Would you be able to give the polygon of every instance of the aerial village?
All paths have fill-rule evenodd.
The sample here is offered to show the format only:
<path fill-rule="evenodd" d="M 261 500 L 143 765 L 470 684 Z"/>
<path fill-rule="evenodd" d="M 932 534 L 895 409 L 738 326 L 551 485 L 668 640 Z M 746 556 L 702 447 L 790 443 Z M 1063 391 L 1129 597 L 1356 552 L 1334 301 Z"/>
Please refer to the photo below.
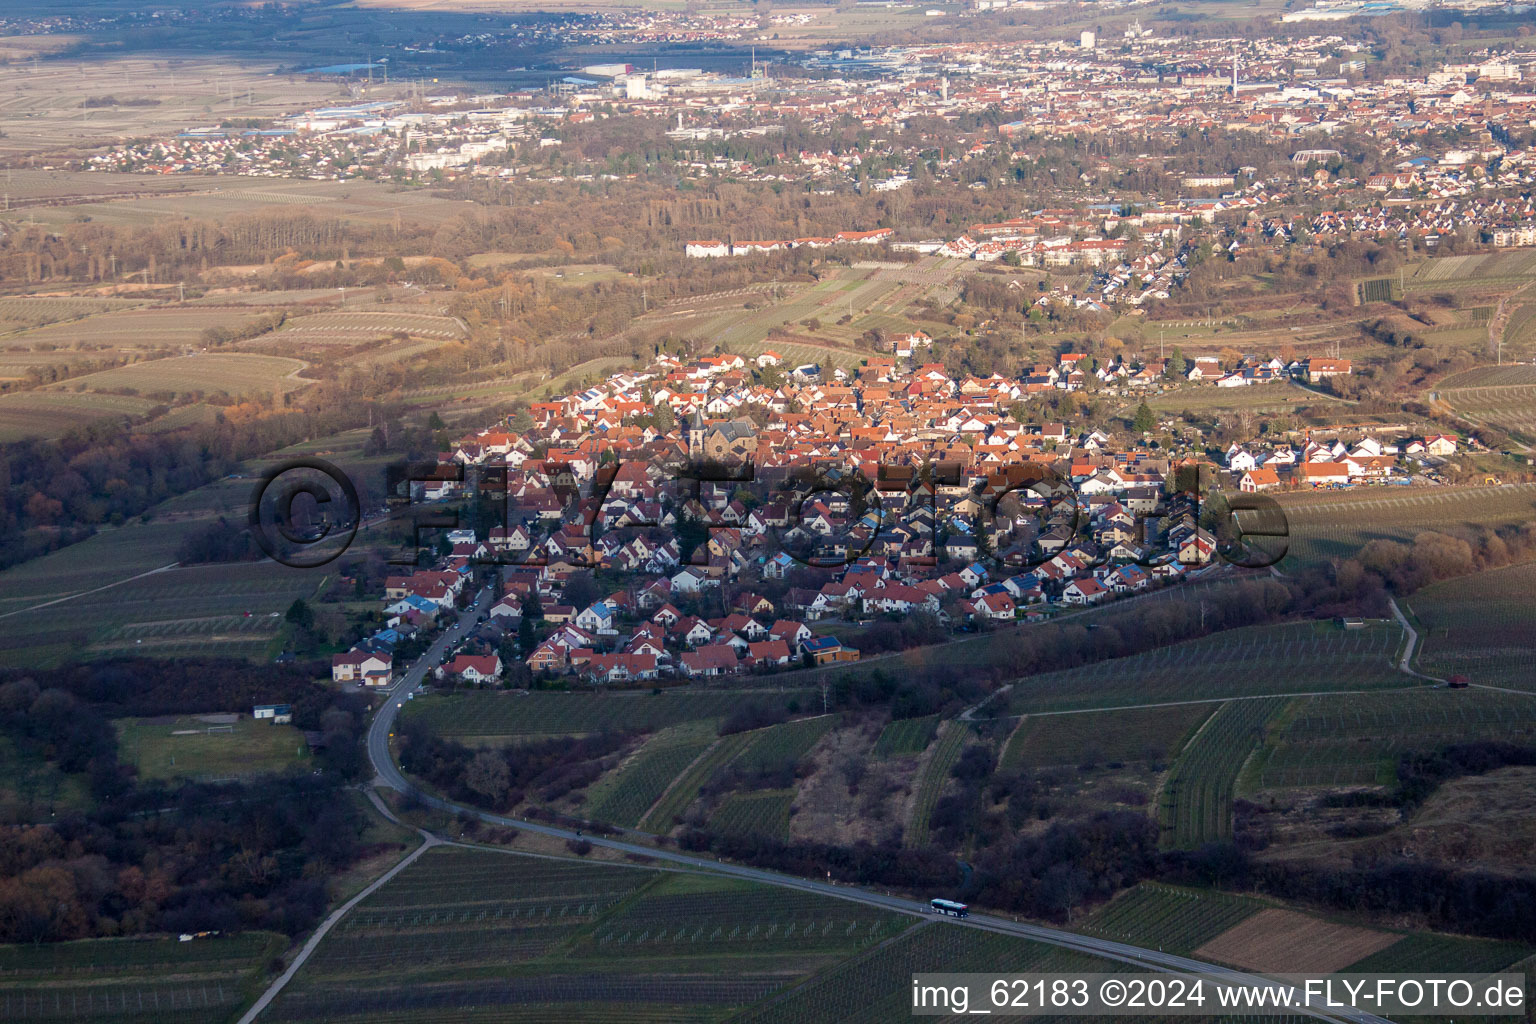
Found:
<path fill-rule="evenodd" d="M 851 372 L 812 365 L 786 367 L 777 353 L 706 355 L 687 361 L 663 355 L 643 371 L 618 372 L 597 386 L 532 405 L 522 430 L 503 424 L 461 438 L 430 473 L 408 485 L 411 506 L 466 507 L 488 497 L 493 517 L 443 533 L 431 568 L 404 569 L 388 578 L 382 597 L 387 626 L 333 659 L 335 680 L 382 686 L 392 679 L 394 648 L 406 638 L 430 636 L 467 604 L 488 571 L 500 598 L 437 666 L 436 680 L 458 685 L 655 685 L 853 661 L 870 655 L 849 640 L 882 620 L 929 626 L 924 642 L 1062 614 L 1232 568 L 1219 557 L 1215 527 L 1201 519 L 1199 488 L 1241 493 L 1407 483 L 1428 473 L 1468 443 L 1451 436 L 1325 441 L 1276 435 L 1229 447 L 1217 464 L 1195 445 L 1164 449 L 1146 433 L 1069 430 L 1063 423 L 1025 424 L 1010 412 L 1026 397 L 1084 388 L 1088 376 L 1128 397 L 1166 383 L 1168 365 L 1106 364 L 1070 352 L 1017 378 L 952 378 L 939 363 L 925 362 L 927 337 L 907 334 Z M 1181 376 L 1210 387 L 1257 386 L 1293 379 L 1315 383 L 1350 372 L 1349 360 L 1312 358 L 1292 362 L 1252 357 L 1226 368 L 1210 357 L 1192 360 Z"/>

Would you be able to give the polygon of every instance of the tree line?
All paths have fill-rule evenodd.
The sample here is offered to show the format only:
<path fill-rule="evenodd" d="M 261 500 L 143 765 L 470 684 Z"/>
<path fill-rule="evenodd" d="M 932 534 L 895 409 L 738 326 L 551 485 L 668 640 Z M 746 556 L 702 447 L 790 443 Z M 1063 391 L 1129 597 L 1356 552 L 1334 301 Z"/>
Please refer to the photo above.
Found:
<path fill-rule="evenodd" d="M 344 870 L 367 852 L 360 840 L 365 822 L 347 784 L 362 776 L 365 765 L 360 743 L 368 706 L 366 695 L 337 693 L 313 682 L 313 668 L 269 667 L 211 658 L 179 664 L 139 658 L 22 675 L 8 672 L 0 684 L 0 735 L 23 761 L 45 761 L 63 773 L 87 775 L 93 807 L 85 811 L 59 809 L 44 823 L 31 823 L 39 809 L 19 807 L 17 820 L 0 826 L 0 942 L 37 942 L 147 933 L 260 928 L 296 935 L 313 926 L 328 906 L 323 877 Z M 112 717 L 245 710 L 254 702 L 292 702 L 295 726 L 318 735 L 314 762 L 321 770 L 214 785 L 143 780 L 119 757 Z"/>

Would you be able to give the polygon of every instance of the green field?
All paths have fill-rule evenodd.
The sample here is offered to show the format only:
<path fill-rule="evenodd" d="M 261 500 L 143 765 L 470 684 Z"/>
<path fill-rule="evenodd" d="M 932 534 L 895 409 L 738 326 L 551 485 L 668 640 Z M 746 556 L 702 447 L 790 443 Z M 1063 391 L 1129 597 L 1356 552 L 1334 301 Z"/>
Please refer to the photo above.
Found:
<path fill-rule="evenodd" d="M 747 771 L 772 770 L 796 764 L 834 725 L 837 719 L 830 714 L 786 723 L 754 731 L 752 742 L 732 762 L 732 766 Z"/>
<path fill-rule="evenodd" d="M 1288 567 L 1356 556 L 1368 541 L 1379 538 L 1408 542 L 1419 532 L 1468 526 L 1528 522 L 1536 511 L 1536 484 L 1518 483 L 1501 486 L 1369 488 L 1346 491 L 1285 494 L 1276 496 L 1288 519 L 1291 537 L 1289 552 L 1279 566 L 1283 571 Z"/>
<path fill-rule="evenodd" d="M 676 779 L 644 816 L 640 823 L 640 828 L 649 832 L 665 833 L 671 830 L 679 817 L 697 798 L 701 788 L 711 777 L 750 745 L 755 737 L 752 733 L 736 733 L 719 739 L 681 774 Z"/>
<path fill-rule="evenodd" d="M 723 878 L 453 848 L 432 850 L 357 907 L 331 933 L 263 1018 L 270 1021 L 484 1020 L 507 1021 L 714 1021 L 766 998 L 820 969 L 876 946 L 909 927 L 913 918 L 845 901 Z"/>
<path fill-rule="evenodd" d="M 795 796 L 795 789 L 730 794 L 709 818 L 710 827 L 723 833 L 739 835 L 758 835 L 787 840 L 789 833 L 790 806 Z"/>
<path fill-rule="evenodd" d="M 1351 972 L 1411 973 L 1439 971 L 1476 973 L 1498 971 L 1515 965 L 1533 953 L 1529 947 L 1516 944 L 1420 932 L 1404 936 L 1400 941 L 1349 966 Z"/>
<path fill-rule="evenodd" d="M 823 973 L 785 998 L 752 1010 L 735 1019 L 740 1024 L 885 1024 L 911 1016 L 911 978 L 914 973 L 935 970 L 950 972 L 1112 972 L 1117 966 L 1090 956 L 1003 935 L 933 922 L 919 926 L 898 939 Z"/>
<path fill-rule="evenodd" d="M 1441 687 L 1389 694 L 1343 694 L 1301 698 L 1288 710 L 1272 744 L 1245 775 L 1244 790 L 1303 786 L 1386 785 L 1394 781 L 1397 756 L 1409 750 L 1428 750 L 1445 743 L 1487 739 L 1526 744 L 1536 743 L 1536 697 L 1485 690 L 1452 691 Z"/>
<path fill-rule="evenodd" d="M 47 324 L 78 319 L 89 316 L 133 307 L 140 304 L 137 300 L 68 296 L 19 296 L 0 299 L 0 334 L 40 327 Z"/>
<path fill-rule="evenodd" d="M 290 391 L 307 386 L 310 382 L 293 376 L 307 364 L 298 359 L 222 352 L 149 360 L 77 378 L 68 384 L 72 388 L 82 386 L 93 391 L 126 391 L 133 394 L 172 397 L 222 393 L 235 397 L 272 394 L 275 390 Z"/>
<path fill-rule="evenodd" d="M 88 394 L 49 390 L 45 391 L 20 391 L 0 394 L 0 443 L 31 437 L 55 438 L 72 429 L 109 418 L 138 418 L 157 404 L 150 399 L 124 395 Z"/>
<path fill-rule="evenodd" d="M 1206 890 L 1190 889 L 1154 883 L 1144 883 L 1124 892 L 1095 912 L 1079 929 L 1090 935 L 1186 956 L 1218 935 L 1267 906 L 1259 900 Z"/>
<path fill-rule="evenodd" d="M 1464 673 L 1474 682 L 1536 691 L 1536 679 L 1532 678 L 1530 653 L 1536 646 L 1536 610 L 1529 599 L 1536 582 L 1536 562 L 1453 579 L 1421 589 L 1407 601 L 1408 611 L 1416 618 L 1422 641 L 1416 657 L 1420 670 L 1443 677 Z"/>
<path fill-rule="evenodd" d="M 1536 255 L 1526 251 L 1515 250 L 1496 253 L 1433 258 L 1419 263 L 1405 279 L 1406 291 L 1434 291 L 1443 288 L 1468 285 L 1517 285 L 1528 281 L 1536 271 Z"/>
<path fill-rule="evenodd" d="M 1536 367 L 1524 364 L 1480 367 L 1457 374 L 1444 380 L 1439 389 L 1440 396 L 1460 415 L 1474 422 L 1491 425 L 1528 440 L 1536 437 Z M 1536 332 L 1536 327 L 1528 328 L 1522 325 L 1521 331 Z M 1536 314 L 1529 323 L 1536 324 Z"/>
<path fill-rule="evenodd" d="M 1248 757 L 1261 741 L 1266 722 L 1285 706 L 1284 697 L 1228 701 L 1214 714 L 1191 739 L 1171 771 L 1161 794 L 1159 816 L 1165 846 L 1188 849 L 1216 840 L 1230 838 L 1232 831 L 1232 801 L 1238 775 Z"/>
<path fill-rule="evenodd" d="M 1218 706 L 1215 702 L 1135 709 L 1026 716 L 1010 736 L 1000 759 L 1000 767 L 1033 767 L 1111 762 L 1158 762 L 1177 755 L 1189 734 L 1206 720 Z"/>
<path fill-rule="evenodd" d="M 835 723 L 834 716 L 820 716 L 724 736 L 682 764 L 669 779 L 655 778 L 645 792 L 651 801 L 639 810 L 644 813 L 639 826 L 648 831 L 667 832 L 694 801 L 702 789 L 717 773 L 727 768 L 747 773 L 773 771 L 789 768 L 799 761 Z M 728 797 L 725 805 L 736 804 L 719 819 L 727 830 L 756 830 L 778 835 L 787 834 L 788 808 L 794 792 L 785 790 L 772 800 L 754 801 L 755 794 Z M 630 798 L 631 808 L 639 804 L 641 796 Z M 613 799 L 626 799 L 616 794 Z"/>
<path fill-rule="evenodd" d="M 154 779 L 226 779 L 303 767 L 308 759 L 308 749 L 302 732 L 291 725 L 276 725 L 242 715 L 232 724 L 206 720 L 223 716 L 186 716 L 171 718 L 127 718 L 115 720 L 121 759 L 135 766 L 141 778 Z M 233 732 L 213 731 L 229 727 Z"/>
<path fill-rule="evenodd" d="M 928 755 L 929 759 L 916 780 L 916 792 L 911 819 L 905 832 L 906 843 L 910 846 L 923 846 L 929 841 L 929 825 L 932 813 L 950 777 L 950 773 L 965 746 L 968 730 L 963 724 L 956 721 L 946 721 L 939 726 L 937 743 Z"/>
<path fill-rule="evenodd" d="M 1346 631 L 1330 623 L 1302 622 L 1279 625 L 1241 628 L 1131 656 L 1018 680 L 1009 699 L 1012 713 L 1104 708 L 1313 691 L 1395 688 L 1414 684 L 1414 680 L 1397 672 L 1393 661 L 1403 642 L 1402 630 L 1392 622 L 1372 622 L 1363 629 Z"/>
<path fill-rule="evenodd" d="M 237 328 L 268 313 L 260 308 L 226 308 L 158 307 L 154 308 L 120 308 L 83 318 L 54 323 L 7 336 L 0 343 L 3 348 L 45 349 L 50 346 L 56 350 L 81 349 L 135 351 L 151 348 L 160 349 L 202 348 L 202 333 L 210 327 Z"/>
<path fill-rule="evenodd" d="M 173 568 L 177 548 L 189 527 L 185 522 L 153 522 L 106 529 L 87 540 L 0 573 L 0 666 L 36 666 L 56 664 L 61 658 L 138 654 L 170 657 L 225 654 L 236 657 L 264 658 L 281 624 L 281 614 L 297 597 L 312 598 L 327 579 L 326 571 L 293 569 L 265 561 Z M 160 568 L 165 571 L 133 578 Z"/>
<path fill-rule="evenodd" d="M 872 750 L 872 755 L 877 758 L 886 758 L 905 755 L 921 754 L 933 740 L 939 724 L 939 716 L 932 715 L 919 718 L 893 720 L 882 730 Z"/>
<path fill-rule="evenodd" d="M 1514 308 L 1505 324 L 1503 337 L 1505 353 L 1516 356 L 1523 356 L 1536 349 L 1536 302 L 1526 302 Z"/>
<path fill-rule="evenodd" d="M 1123 893 L 1091 915 L 1079 930 L 1094 936 L 1188 956 L 1209 941 L 1272 904 L 1240 895 L 1154 883 L 1143 883 Z M 1440 971 L 1463 972 L 1493 972 L 1512 966 L 1532 952 L 1519 944 L 1415 932 L 1347 967 L 1350 972 L 1406 973 Z"/>
<path fill-rule="evenodd" d="M 268 348 L 285 344 L 298 344 L 304 346 L 351 345 L 399 333 L 415 338 L 443 341 L 465 337 L 463 323 L 455 318 L 415 312 L 384 310 L 334 310 L 293 318 L 282 329 L 241 344 L 246 348 Z"/>
<path fill-rule="evenodd" d="M 583 813 L 592 819 L 626 827 L 637 826 L 648 810 L 665 791 L 711 744 L 715 736 L 709 722 L 683 724 L 659 732 L 645 743 L 639 751 L 589 789 Z"/>
<path fill-rule="evenodd" d="M 502 737 L 588 734 L 608 730 L 651 730 L 690 721 L 722 718 L 749 702 L 797 703 L 810 707 L 812 690 L 746 692 L 713 691 L 683 692 L 562 693 L 536 691 L 524 694 L 512 692 L 469 692 L 428 695 L 413 702 L 408 711 L 410 718 L 422 720 L 438 735 L 457 737 Z"/>
<path fill-rule="evenodd" d="M 39 1021 L 90 1024 L 190 1024 L 233 1019 L 240 1009 L 251 1002 L 264 984 L 266 964 L 287 946 L 286 937 L 266 932 L 250 932 L 228 937 L 211 937 L 183 943 L 174 938 L 146 939 L 103 939 L 44 945 L 0 946 L 0 1018 L 10 1022 Z"/>

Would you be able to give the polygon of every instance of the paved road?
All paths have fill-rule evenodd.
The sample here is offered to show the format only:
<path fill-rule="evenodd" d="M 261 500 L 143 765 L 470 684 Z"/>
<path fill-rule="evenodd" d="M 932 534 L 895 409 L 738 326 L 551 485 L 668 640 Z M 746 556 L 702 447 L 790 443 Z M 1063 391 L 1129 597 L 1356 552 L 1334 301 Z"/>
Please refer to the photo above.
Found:
<path fill-rule="evenodd" d="M 386 690 L 385 700 L 370 726 L 367 738 L 367 747 L 370 760 L 382 781 L 399 791 L 405 792 L 411 789 L 389 751 L 389 740 L 396 714 L 408 694 L 420 685 L 427 672 L 438 666 L 447 649 L 470 631 L 482 612 L 487 611 L 492 602 L 492 592 L 488 586 L 480 591 L 468 609 L 459 613 L 457 621 L 443 632 L 421 657 Z"/>
<path fill-rule="evenodd" d="M 489 605 L 489 590 L 480 593 L 474 606 L 395 683 L 371 725 L 367 739 L 368 754 L 381 782 L 401 793 L 413 793 L 426 805 L 453 813 L 471 815 L 484 822 L 561 839 L 576 839 L 580 833 L 553 825 L 502 816 L 445 801 L 417 789 L 403 774 L 389 749 L 389 738 L 404 695 L 418 685 L 428 668 L 436 665 L 448 643 L 474 621 L 483 605 Z M 1180 956 L 1043 926 L 976 913 L 963 920 L 944 918 L 944 924 L 982 929 L 1083 952 L 1147 970 L 1184 972 L 1227 982 L 1252 981 L 1256 976 Z M 870 905 L 917 916 L 930 913 L 924 902 L 873 890 L 788 875 L 603 836 L 585 836 L 595 846 L 641 855 L 669 864 Z M 1390 1024 L 1385 1018 L 1356 1010 L 1336 1011 L 1311 1010 L 1306 1014 L 1321 1020 L 1359 1024 Z"/>

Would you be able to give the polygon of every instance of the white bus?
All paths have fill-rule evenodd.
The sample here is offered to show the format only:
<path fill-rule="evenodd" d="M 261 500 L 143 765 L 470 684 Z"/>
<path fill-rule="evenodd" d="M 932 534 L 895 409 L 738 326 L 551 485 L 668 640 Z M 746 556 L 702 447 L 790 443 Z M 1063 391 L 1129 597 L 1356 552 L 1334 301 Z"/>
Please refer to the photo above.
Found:
<path fill-rule="evenodd" d="M 941 899 L 934 899 L 929 902 L 933 912 L 965 919 L 968 915 L 968 906 L 962 903 Z"/>

